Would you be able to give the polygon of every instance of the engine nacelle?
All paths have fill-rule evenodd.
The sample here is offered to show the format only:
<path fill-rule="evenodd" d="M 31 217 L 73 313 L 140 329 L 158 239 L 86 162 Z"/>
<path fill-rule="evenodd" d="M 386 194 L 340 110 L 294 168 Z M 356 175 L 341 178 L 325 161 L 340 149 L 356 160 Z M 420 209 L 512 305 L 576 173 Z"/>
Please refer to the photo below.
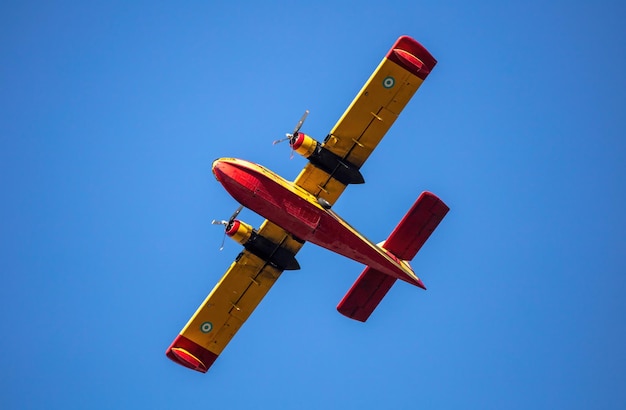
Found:
<path fill-rule="evenodd" d="M 244 246 L 245 249 L 264 260 L 283 270 L 296 270 L 300 268 L 294 254 L 281 246 L 260 235 L 252 226 L 239 220 L 234 220 L 226 231 L 227 235 L 234 240 Z"/>
<path fill-rule="evenodd" d="M 309 160 L 311 164 L 326 172 L 334 178 L 345 185 L 352 184 L 359 184 L 365 181 L 357 166 L 350 163 L 329 150 L 311 137 L 303 133 L 298 133 L 293 144 L 291 144 L 292 149 Z"/>
<path fill-rule="evenodd" d="M 252 235 L 253 231 L 252 226 L 244 222 L 240 221 L 236 219 L 226 231 L 226 234 L 231 238 L 240 244 L 245 245 Z"/>
<path fill-rule="evenodd" d="M 291 144 L 293 150 L 294 150 L 299 154 L 307 158 L 308 158 L 315 152 L 317 147 L 319 143 L 311 137 L 303 133 L 298 133 L 296 138 L 293 144 Z"/>

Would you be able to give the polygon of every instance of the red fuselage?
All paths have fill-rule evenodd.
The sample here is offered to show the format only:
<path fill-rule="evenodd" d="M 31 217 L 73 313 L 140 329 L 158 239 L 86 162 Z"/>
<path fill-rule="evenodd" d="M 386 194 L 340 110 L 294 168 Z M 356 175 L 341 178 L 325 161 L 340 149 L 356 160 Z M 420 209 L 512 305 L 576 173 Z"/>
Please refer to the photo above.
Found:
<path fill-rule="evenodd" d="M 368 240 L 351 227 L 331 210 L 324 209 L 317 201 L 315 197 L 308 192 L 259 165 L 243 160 L 231 158 L 222 158 L 213 162 L 213 172 L 217 179 L 238 202 L 295 236 L 364 264 L 389 275 L 424 288 L 420 280 L 403 262 Z"/>

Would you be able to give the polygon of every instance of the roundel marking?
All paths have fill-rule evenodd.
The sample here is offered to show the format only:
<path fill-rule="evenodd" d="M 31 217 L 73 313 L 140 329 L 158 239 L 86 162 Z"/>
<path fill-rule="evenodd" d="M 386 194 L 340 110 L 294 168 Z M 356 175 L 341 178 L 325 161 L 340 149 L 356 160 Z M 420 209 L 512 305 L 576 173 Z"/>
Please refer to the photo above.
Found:
<path fill-rule="evenodd" d="M 388 89 L 393 87 L 395 85 L 395 81 L 394 77 L 390 76 L 387 76 L 383 81 L 383 86 Z"/>
<path fill-rule="evenodd" d="M 207 322 L 202 323 L 201 327 L 200 325 L 200 330 L 204 333 L 209 333 L 213 328 L 213 327 L 212 323 L 207 321 Z"/>

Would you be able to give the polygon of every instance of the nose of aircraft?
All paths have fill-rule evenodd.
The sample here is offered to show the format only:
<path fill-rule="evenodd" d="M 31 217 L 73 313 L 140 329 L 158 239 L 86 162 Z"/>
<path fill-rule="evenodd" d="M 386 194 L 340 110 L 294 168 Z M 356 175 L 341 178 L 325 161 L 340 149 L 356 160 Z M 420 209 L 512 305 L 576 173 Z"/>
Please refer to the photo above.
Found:
<path fill-rule="evenodd" d="M 213 162 L 212 167 L 212 171 L 218 181 L 222 182 L 223 180 L 223 176 L 225 175 L 226 169 L 228 166 L 224 160 L 222 159 L 218 159 Z"/>

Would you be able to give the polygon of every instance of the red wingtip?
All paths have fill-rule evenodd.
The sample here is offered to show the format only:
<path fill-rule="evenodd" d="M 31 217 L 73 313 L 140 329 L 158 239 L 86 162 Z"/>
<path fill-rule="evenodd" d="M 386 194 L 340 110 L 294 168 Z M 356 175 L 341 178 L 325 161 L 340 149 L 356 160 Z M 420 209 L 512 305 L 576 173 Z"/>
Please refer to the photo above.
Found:
<path fill-rule="evenodd" d="M 392 47 L 386 57 L 397 63 L 423 80 L 424 80 L 433 69 L 437 61 L 424 46 L 409 36 L 401 36 Z"/>
<path fill-rule="evenodd" d="M 184 365 L 184 366 L 200 372 L 204 373 L 208 370 L 206 366 L 196 357 L 184 349 L 180 348 L 171 348 L 168 352 L 168 357 L 172 358 L 173 355 L 177 363 Z"/>
<path fill-rule="evenodd" d="M 206 373 L 208 369 L 213 363 L 217 359 L 218 355 L 197 344 L 181 335 L 178 336 L 167 350 L 166 354 L 168 358 L 177 363 L 188 368 L 204 373 Z"/>
<path fill-rule="evenodd" d="M 416 285 L 425 290 L 427 290 L 426 286 L 424 284 L 421 279 L 417 278 L 417 282 Z"/>

